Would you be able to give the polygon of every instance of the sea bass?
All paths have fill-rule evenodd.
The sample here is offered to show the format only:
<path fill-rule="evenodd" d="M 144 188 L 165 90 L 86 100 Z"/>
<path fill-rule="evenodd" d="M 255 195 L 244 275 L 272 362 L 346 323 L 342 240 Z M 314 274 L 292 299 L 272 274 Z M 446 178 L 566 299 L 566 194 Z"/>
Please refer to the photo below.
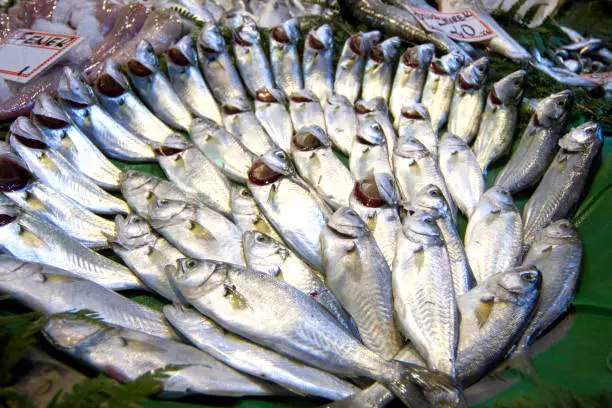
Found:
<path fill-rule="evenodd" d="M 334 93 L 346 97 L 350 103 L 354 103 L 360 96 L 366 60 L 372 48 L 381 38 L 381 34 L 378 30 L 364 33 L 360 32 L 349 37 L 345 42 L 337 67 L 334 84 Z"/>
<path fill-rule="evenodd" d="M 357 131 L 357 119 L 356 114 L 350 101 L 344 96 L 334 94 L 329 97 L 324 109 L 325 126 L 329 137 L 336 148 L 343 154 L 349 156 Z"/>
<path fill-rule="evenodd" d="M 294 130 L 290 114 L 285 106 L 285 100 L 281 91 L 274 89 L 260 89 L 256 92 L 255 103 L 255 115 L 274 144 L 281 148 L 288 153 L 290 152 L 291 139 Z"/>
<path fill-rule="evenodd" d="M 392 174 L 391 161 L 388 153 L 387 142 L 382 126 L 374 118 L 365 118 L 358 121 L 358 129 L 356 138 L 353 144 L 349 158 L 349 168 L 355 180 L 362 179 L 376 173 L 383 173 Z"/>
<path fill-rule="evenodd" d="M 438 146 L 439 142 L 437 133 L 432 129 L 430 116 L 425 106 L 419 103 L 415 103 L 411 105 L 406 105 L 401 109 L 400 116 L 398 120 L 398 138 L 403 139 L 416 138 L 433 156 L 438 156 Z"/>
<path fill-rule="evenodd" d="M 363 77 L 363 86 L 361 94 L 362 99 L 382 98 L 387 103 L 393 82 L 393 77 L 397 63 L 401 41 L 399 37 L 390 37 L 372 47 L 368 56 Z"/>
<path fill-rule="evenodd" d="M 302 64 L 303 64 L 304 82 L 305 88 L 311 90 L 317 97 L 322 105 L 326 102 L 328 97 L 333 93 L 334 85 L 334 68 L 332 64 L 333 44 L 333 32 L 329 25 L 325 24 L 310 31 L 305 40 Z"/>
<path fill-rule="evenodd" d="M 263 89 L 269 90 L 274 88 L 274 81 L 273 76 L 267 56 L 262 47 L 260 41 L 260 36 L 255 22 L 251 20 L 247 20 L 240 26 L 233 30 L 232 47 L 237 68 L 250 95 L 254 98 L 258 90 Z"/>
<path fill-rule="evenodd" d="M 245 98 L 233 98 L 222 106 L 222 117 L 225 128 L 235 136 L 248 149 L 255 155 L 259 155 L 263 154 L 270 149 L 276 146 L 262 125 L 257 118 L 249 100 Z"/>
<path fill-rule="evenodd" d="M 283 241 L 276 232 L 270 223 L 263 214 L 254 199 L 253 195 L 247 187 L 234 185 L 231 192 L 231 200 L 232 218 L 237 226 L 243 233 L 249 231 L 255 231 L 260 232 L 278 241 Z"/>
<path fill-rule="evenodd" d="M 395 147 L 397 136 L 390 117 L 389 114 L 388 106 L 384 99 L 380 97 L 376 97 L 371 99 L 364 99 L 360 100 L 355 103 L 355 111 L 357 115 L 358 121 L 373 119 L 379 123 L 384 133 L 389 157 L 392 157 L 393 151 Z"/>
<path fill-rule="evenodd" d="M 326 130 L 326 126 L 324 112 L 321 103 L 314 93 L 308 90 L 301 90 L 290 95 L 289 100 L 290 114 L 294 129 L 299 129 L 305 126 L 315 125 L 320 127 Z"/>
<path fill-rule="evenodd" d="M 269 50 L 271 65 L 276 83 L 287 98 L 293 93 L 299 91 L 304 87 L 304 83 L 300 61 L 297 48 L 297 44 L 300 38 L 299 27 L 299 23 L 297 19 L 290 19 L 273 28 L 270 32 L 269 41 L 270 46 Z"/>

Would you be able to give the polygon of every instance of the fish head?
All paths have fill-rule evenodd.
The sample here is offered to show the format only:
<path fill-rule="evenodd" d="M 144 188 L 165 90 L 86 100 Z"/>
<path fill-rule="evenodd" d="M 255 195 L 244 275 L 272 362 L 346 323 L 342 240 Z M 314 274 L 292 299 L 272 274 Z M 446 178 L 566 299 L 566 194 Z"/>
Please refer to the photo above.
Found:
<path fill-rule="evenodd" d="M 195 66 L 197 63 L 197 58 L 192 39 L 190 35 L 186 35 L 179 40 L 179 41 L 169 48 L 167 55 L 167 60 L 172 64 L 179 66 Z"/>
<path fill-rule="evenodd" d="M 163 199 L 155 198 L 150 201 L 148 209 L 151 225 L 155 228 L 161 227 L 182 221 L 194 210 L 194 205 L 183 201 L 177 200 Z"/>
<path fill-rule="evenodd" d="M 303 89 L 298 91 L 294 92 L 289 96 L 289 100 L 290 104 L 296 104 L 315 103 L 319 104 L 319 100 L 313 92 L 309 90 Z"/>
<path fill-rule="evenodd" d="M 516 303 L 534 302 L 538 295 L 541 283 L 541 273 L 534 265 L 522 265 L 522 266 L 511 268 L 490 278 L 494 282 L 493 287 L 495 292 L 502 292 L 500 298 L 512 301 Z M 486 285 L 492 285 L 488 281 Z"/>
<path fill-rule="evenodd" d="M 95 104 L 97 101 L 93 90 L 86 80 L 82 73 L 78 70 L 68 66 L 65 66 L 61 75 L 57 90 L 59 98 L 70 103 L 87 106 Z"/>
<path fill-rule="evenodd" d="M 226 115 L 233 115 L 242 113 L 247 112 L 251 110 L 251 106 L 250 102 L 247 98 L 243 97 L 232 97 L 222 105 L 221 110 Z"/>
<path fill-rule="evenodd" d="M 190 125 L 190 129 L 189 131 L 190 135 L 209 135 L 211 136 L 221 129 L 218 123 L 208 118 L 200 117 L 194 117 Z"/>
<path fill-rule="evenodd" d="M 458 151 L 461 151 L 469 149 L 469 146 L 461 139 L 455 135 L 450 132 L 445 132 L 440 141 L 440 150 L 445 150 L 450 153 Z"/>
<path fill-rule="evenodd" d="M 437 214 L 424 210 L 418 210 L 406 217 L 402 226 L 402 231 L 407 238 L 416 243 L 429 246 L 441 246 L 444 242 L 442 234 L 436 222 Z"/>
<path fill-rule="evenodd" d="M 255 100 L 259 102 L 266 103 L 277 103 L 284 104 L 285 102 L 283 94 L 279 89 L 270 88 L 270 89 L 265 88 L 261 88 L 256 91 Z"/>
<path fill-rule="evenodd" d="M 257 205 L 250 190 L 246 187 L 238 185 L 233 185 L 231 191 L 230 204 L 232 213 L 244 215 L 255 215 L 259 213 Z"/>
<path fill-rule="evenodd" d="M 274 276 L 278 275 L 283 261 L 289 256 L 289 251 L 284 245 L 267 235 L 256 231 L 246 231 L 242 237 L 244 256 L 249 268 L 259 271 L 267 273 Z"/>
<path fill-rule="evenodd" d="M 417 139 L 414 136 L 410 135 L 405 137 L 399 138 L 396 143 L 394 153 L 401 157 L 410 158 L 419 158 L 429 154 L 425 146 Z"/>
<path fill-rule="evenodd" d="M 161 70 L 160 69 L 159 60 L 151 43 L 145 40 L 141 40 L 137 45 L 134 57 L 127 62 L 127 68 L 130 74 L 136 77 L 147 77 Z"/>
<path fill-rule="evenodd" d="M 22 159 L 27 162 L 30 160 L 41 160 L 46 153 L 48 147 L 44 141 L 41 132 L 29 118 L 21 116 L 14 121 L 9 128 L 9 142 L 12 149 L 15 150 Z"/>
<path fill-rule="evenodd" d="M 597 150 L 603 141 L 602 128 L 598 123 L 592 122 L 586 122 L 571 130 L 559 140 L 558 145 L 564 150 L 570 152 L 583 152 L 593 150 L 593 146 L 597 146 Z"/>
<path fill-rule="evenodd" d="M 213 22 L 204 24 L 204 25 L 198 37 L 198 48 L 206 54 L 218 54 L 222 53 L 226 51 L 226 47 L 225 42 L 221 33 L 217 25 Z"/>
<path fill-rule="evenodd" d="M 493 186 L 483 194 L 484 203 L 486 203 L 490 211 L 496 211 L 500 210 L 505 211 L 511 211 L 516 209 L 513 199 L 510 193 L 505 189 L 501 187 L 497 186 Z"/>
<path fill-rule="evenodd" d="M 340 108 L 344 107 L 348 107 L 352 108 L 352 104 L 351 103 L 346 96 L 337 94 L 332 94 L 327 96 L 327 104 L 326 108 L 334 111 Z"/>
<path fill-rule="evenodd" d="M 240 46 L 250 46 L 259 43 L 260 37 L 259 32 L 256 25 L 254 21 L 248 21 L 238 27 L 233 33 L 233 43 Z"/>
<path fill-rule="evenodd" d="M 537 126 L 548 128 L 562 123 L 565 119 L 571 107 L 573 96 L 572 92 L 569 89 L 561 92 L 551 95 L 539 102 L 536 107 L 536 110 L 532 118 L 532 123 Z"/>
<path fill-rule="evenodd" d="M 155 177 L 147 173 L 131 169 L 129 169 L 120 174 L 120 180 L 121 186 L 123 190 L 131 191 L 140 190 L 145 191 L 152 192 L 155 185 Z"/>
<path fill-rule="evenodd" d="M 378 121 L 372 118 L 368 118 L 370 119 L 360 120 L 357 132 L 356 139 L 355 139 L 357 143 L 369 146 L 381 146 L 386 144 L 386 138 L 382 127 Z"/>
<path fill-rule="evenodd" d="M 122 72 L 119 64 L 110 58 L 105 61 L 103 70 L 100 76 L 95 81 L 95 88 L 98 92 L 107 97 L 112 98 L 118 97 L 130 90 L 129 82 Z"/>
<path fill-rule="evenodd" d="M 24 280 L 36 275 L 40 275 L 43 269 L 42 265 L 34 263 L 28 263 L 20 260 L 10 255 L 1 254 L 0 257 L 0 281 L 19 281 Z M 2 215 L 0 215 L 0 231 L 3 227 L 2 222 Z"/>
<path fill-rule="evenodd" d="M 573 224 L 569 220 L 565 219 L 561 219 L 553 222 L 539 232 L 539 237 L 540 238 L 536 237 L 536 241 L 541 239 L 545 239 L 547 238 L 557 240 L 575 240 L 580 238 Z"/>
<path fill-rule="evenodd" d="M 348 45 L 351 51 L 356 55 L 365 56 L 370 49 L 378 42 L 379 42 L 382 34 L 378 31 L 365 32 L 367 33 L 360 32 L 353 35 L 348 39 Z"/>
<path fill-rule="evenodd" d="M 416 69 L 417 68 L 424 69 L 430 64 L 432 59 L 435 54 L 435 47 L 432 43 L 428 43 L 408 48 L 404 53 L 401 58 L 401 64 L 406 68 Z"/>
<path fill-rule="evenodd" d="M 488 76 L 489 58 L 483 57 L 462 68 L 457 76 L 457 81 L 456 83 L 457 89 L 466 91 L 469 90 L 474 90 L 482 88 L 485 84 Z"/>
<path fill-rule="evenodd" d="M 99 322 L 81 319 L 77 319 L 55 316 L 51 316 L 48 321 L 44 326 L 43 333 L 48 340 L 56 347 L 62 350 L 73 350 L 79 348 L 79 346 L 93 342 L 111 328 Z"/>
<path fill-rule="evenodd" d="M 317 28 L 310 31 L 306 40 L 305 47 L 318 51 L 330 50 L 333 46 L 333 33 L 332 29 L 328 24 L 324 24 Z"/>
<path fill-rule="evenodd" d="M 308 126 L 305 126 L 296 131 L 292 139 L 292 144 L 295 149 L 299 151 L 312 151 L 331 147 L 331 141 L 323 129 L 316 125 L 312 125 Z"/>
<path fill-rule="evenodd" d="M 162 144 L 157 144 L 153 149 L 157 157 L 167 157 L 175 155 L 183 152 L 188 149 L 192 147 L 193 145 L 187 138 L 182 135 L 177 133 L 173 133 L 166 138 Z"/>
<path fill-rule="evenodd" d="M 359 115 L 367 115 L 373 113 L 380 112 L 384 114 L 388 114 L 388 110 L 387 105 L 385 101 L 382 97 L 376 97 L 366 100 L 358 100 L 355 104 L 355 112 Z"/>
<path fill-rule="evenodd" d="M 522 70 L 518 70 L 506 76 L 493 84 L 489 97 L 489 100 L 492 104 L 497 105 L 514 106 L 518 104 L 522 98 L 523 93 L 526 80 L 526 71 Z"/>
<path fill-rule="evenodd" d="M 378 208 L 386 206 L 393 206 L 397 205 L 397 198 L 394 179 L 391 175 L 384 173 L 374 173 L 360 180 L 356 181 L 353 191 L 353 195 L 357 201 L 363 205 L 370 208 Z"/>
<path fill-rule="evenodd" d="M 29 170 L 27 165 L 16 155 L 10 151 L 9 145 L 3 143 L 0 151 L 0 208 L 13 205 L 13 201 L 1 193 L 6 192 L 17 194 L 25 200 L 28 194 L 26 188 L 33 179 L 33 176 Z"/>
<path fill-rule="evenodd" d="M 179 290 L 186 300 L 197 298 L 203 303 L 210 299 L 224 296 L 225 290 L 224 285 L 229 269 L 229 265 L 219 262 L 208 260 L 189 258 L 183 258 L 178 260 L 176 265 L 166 265 L 165 270 L 171 281 Z"/>
<path fill-rule="evenodd" d="M 431 184 L 429 184 L 420 189 L 409 204 L 409 211 L 415 211 L 421 209 L 430 212 L 439 216 L 448 216 L 449 212 L 449 206 L 442 192 L 438 186 Z"/>
<path fill-rule="evenodd" d="M 422 121 L 424 120 L 428 122 L 430 121 L 430 117 L 427 108 L 423 104 L 414 102 L 402 107 L 400 114 L 401 115 L 400 120 L 405 123 L 408 121 Z"/>
<path fill-rule="evenodd" d="M 294 18 L 287 20 L 280 25 L 273 28 L 270 36 L 271 40 L 279 44 L 287 45 L 290 44 L 296 44 L 299 40 L 300 36 L 299 27 L 299 21 Z"/>
<path fill-rule="evenodd" d="M 291 161 L 289 157 L 286 152 L 281 149 L 277 148 L 273 148 L 260 157 L 262 162 L 273 171 L 282 175 L 287 176 L 291 176 L 295 174 L 295 170 Z"/>
<path fill-rule="evenodd" d="M 463 65 L 465 61 L 464 55 L 458 51 L 453 51 L 437 59 L 433 60 L 430 66 L 431 71 L 438 74 L 443 75 L 455 75 Z"/>
<path fill-rule="evenodd" d="M 32 122 L 41 130 L 41 134 L 45 143 L 52 148 L 56 149 L 61 147 L 63 140 L 66 135 L 65 129 L 70 126 L 70 121 L 66 115 L 58 102 L 47 93 L 42 93 L 37 98 L 31 113 Z"/>
<path fill-rule="evenodd" d="M 156 238 L 152 232 L 149 225 L 145 219 L 136 215 L 130 214 L 125 217 L 118 215 L 115 218 L 115 236 L 112 238 L 111 243 L 126 249 L 131 250 L 155 244 Z"/>
<path fill-rule="evenodd" d="M 374 46 L 370 51 L 369 56 L 370 60 L 376 63 L 392 63 L 397 57 L 400 49 L 401 41 L 399 37 L 390 37 Z"/>
<path fill-rule="evenodd" d="M 327 228 L 333 231 L 338 235 L 345 238 L 358 238 L 367 232 L 367 227 L 356 211 L 348 207 L 341 207 L 334 212 L 327 222 Z"/>

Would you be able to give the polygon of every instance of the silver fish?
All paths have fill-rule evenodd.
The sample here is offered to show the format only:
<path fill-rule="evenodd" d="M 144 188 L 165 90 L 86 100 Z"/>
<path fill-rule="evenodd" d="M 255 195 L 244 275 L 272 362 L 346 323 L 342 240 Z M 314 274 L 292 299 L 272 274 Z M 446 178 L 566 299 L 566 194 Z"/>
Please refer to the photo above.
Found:
<path fill-rule="evenodd" d="M 190 112 L 174 89 L 166 76 L 161 70 L 159 60 L 151 44 L 145 40 L 139 42 L 134 55 L 127 63 L 127 67 L 126 71 L 135 92 L 154 114 L 166 124 L 176 129 L 187 131 L 193 118 Z"/>
<path fill-rule="evenodd" d="M 323 271 L 323 265 L 320 253 L 319 238 L 320 232 L 325 226 L 329 212 L 325 204 L 314 190 L 298 176 L 287 154 L 280 149 L 271 150 L 254 163 L 249 172 L 248 188 L 252 193 L 255 200 L 270 223 L 283 239 L 286 244 L 312 266 L 319 271 Z"/>
<path fill-rule="evenodd" d="M 358 99 L 361 93 L 361 89 L 366 61 L 372 48 L 381 39 L 381 34 L 378 30 L 364 33 L 360 32 L 354 34 L 346 40 L 339 61 L 338 61 L 334 84 L 334 93 L 346 97 L 352 104 Z"/>
<path fill-rule="evenodd" d="M 129 328 L 162 338 L 178 338 L 171 328 L 167 323 L 161 313 L 101 286 L 90 280 L 68 275 L 66 271 L 33 263 L 25 263 L 3 254 L 0 258 L 0 291 L 9 294 L 21 303 L 32 309 L 47 314 L 52 314 L 87 309 L 98 314 L 101 319 L 107 323 Z"/>
<path fill-rule="evenodd" d="M 468 260 L 477 283 L 481 282 L 495 274 L 517 265 L 522 249 L 522 226 L 521 217 L 515 205 L 509 192 L 500 187 L 495 186 L 485 192 L 471 216 L 467 225 L 464 242 Z"/>
<path fill-rule="evenodd" d="M 308 90 L 300 90 L 290 95 L 289 102 L 290 114 L 294 129 L 299 129 L 306 126 L 315 125 L 320 127 L 326 130 L 326 126 L 324 112 L 321 106 L 321 103 L 315 94 Z"/>
<path fill-rule="evenodd" d="M 334 85 L 334 68 L 332 63 L 333 45 L 333 32 L 329 25 L 325 24 L 310 31 L 305 39 L 303 57 L 303 71 L 305 88 L 312 91 L 317 97 L 322 105 L 326 102 L 328 97 L 333 93 Z"/>
<path fill-rule="evenodd" d="M 164 314 L 171 324 L 193 344 L 220 361 L 244 373 L 276 383 L 301 395 L 308 395 L 321 397 L 334 400 L 345 398 L 359 390 L 351 384 L 323 371 L 303 364 L 228 332 L 209 319 L 193 309 L 188 309 L 180 305 L 166 305 L 163 309 Z"/>
<path fill-rule="evenodd" d="M 304 87 L 304 82 L 297 47 L 297 43 L 300 37 L 299 28 L 299 23 L 297 19 L 290 19 L 271 29 L 269 37 L 269 49 L 271 65 L 276 84 L 284 93 L 286 97 L 300 90 Z"/>
<path fill-rule="evenodd" d="M 388 106 L 384 99 L 380 97 L 376 97 L 371 99 L 364 99 L 360 100 L 355 103 L 355 111 L 357 115 L 358 121 L 373 119 L 379 123 L 384 133 L 389 157 L 392 157 L 393 152 L 396 143 L 397 135 L 393 126 L 392 121 L 389 115 Z"/>
<path fill-rule="evenodd" d="M 347 207 L 340 207 L 329 220 L 327 226 L 321 233 L 321 250 L 325 266 L 326 282 L 356 323 L 361 339 L 366 346 L 385 359 L 392 359 L 404 344 L 394 317 L 391 281 L 391 270 L 373 236 L 364 222 L 355 211 Z"/>
<path fill-rule="evenodd" d="M 115 219 L 116 231 L 108 236 L 113 250 L 129 267 L 151 290 L 172 302 L 180 302 L 181 300 L 176 290 L 172 287 L 168 277 L 165 273 L 165 266 L 169 264 L 176 264 L 177 260 L 186 256 L 178 250 L 163 238 L 151 231 L 149 224 L 141 217 L 134 215 L 129 215 L 125 218 L 118 215 Z"/>
<path fill-rule="evenodd" d="M 489 62 L 488 58 L 484 57 L 471 63 L 460 70 L 456 78 L 455 88 L 450 108 L 447 130 L 463 140 L 470 145 L 477 134 L 482 114 L 485 104 L 485 84 L 488 77 L 488 72 Z"/>
<path fill-rule="evenodd" d="M 89 180 L 85 178 L 58 152 L 48 147 L 42 140 L 41 134 L 31 121 L 25 117 L 18 117 L 10 127 L 10 145 L 27 164 L 32 173 L 42 182 L 52 188 L 73 199 L 93 212 L 106 214 L 127 213 L 129 209 L 124 201 L 111 195 Z"/>
<path fill-rule="evenodd" d="M 243 233 L 249 231 L 257 231 L 267 235 L 276 240 L 280 241 L 282 240 L 260 210 L 256 203 L 250 190 L 246 187 L 234 185 L 231 192 L 231 200 L 232 218 L 237 226 Z"/>
<path fill-rule="evenodd" d="M 479 164 L 485 175 L 489 165 L 507 153 L 511 147 L 518 119 L 518 105 L 521 100 L 526 80 L 526 71 L 520 70 L 512 73 L 494 83 L 486 101 L 486 106 L 481 118 L 478 134 L 472 148 Z"/>
<path fill-rule="evenodd" d="M 260 89 L 256 92 L 255 105 L 255 115 L 273 142 L 285 151 L 289 153 L 291 148 L 291 139 L 293 132 L 293 126 L 290 114 L 285 106 L 285 101 L 282 92 L 276 89 Z"/>
<path fill-rule="evenodd" d="M 67 116 L 57 101 L 44 92 L 38 96 L 32 111 L 32 122 L 40 129 L 44 144 L 57 151 L 62 155 L 85 176 L 98 185 L 104 188 L 116 190 L 119 188 L 119 178 L 122 171 L 108 160 L 104 155 L 72 122 Z"/>
<path fill-rule="evenodd" d="M 308 126 L 297 130 L 293 137 L 291 148 L 292 157 L 299 175 L 308 182 L 326 203 L 333 209 L 348 205 L 349 197 L 353 186 L 354 180 L 350 172 L 331 149 L 331 142 L 324 130 L 317 126 Z"/>
<path fill-rule="evenodd" d="M 268 90 L 274 88 L 274 81 L 272 72 L 266 55 L 260 43 L 260 36 L 257 27 L 254 22 L 250 21 L 245 23 L 233 31 L 232 46 L 237 68 L 248 91 L 251 96 L 255 97 L 258 90 L 263 89 Z"/>
<path fill-rule="evenodd" d="M 423 90 L 421 103 L 426 107 L 431 119 L 433 129 L 436 133 L 446 124 L 452 101 L 455 84 L 456 74 L 464 63 L 464 59 L 463 55 L 457 52 L 451 52 L 438 59 L 437 57 L 431 62 Z"/>
<path fill-rule="evenodd" d="M 536 111 L 532 116 L 528 125 L 522 136 L 518 146 L 514 151 L 511 158 L 495 180 L 495 185 L 505 188 L 513 195 L 537 183 L 540 179 L 553 159 L 557 149 L 557 142 L 561 136 L 569 115 L 572 98 L 572 92 L 567 90 L 549 96 L 538 103 Z"/>
<path fill-rule="evenodd" d="M 324 112 L 325 123 L 328 134 L 334 146 L 343 154 L 349 156 L 357 131 L 357 117 L 352 105 L 346 97 L 334 94 L 330 97 L 325 105 Z"/>
<path fill-rule="evenodd" d="M 246 98 L 247 96 L 245 89 L 228 53 L 226 45 L 222 35 L 218 27 L 212 23 L 208 23 L 204 25 L 198 37 L 197 44 L 197 53 L 201 71 L 209 87 L 216 99 L 220 104 L 224 104 L 233 98 Z"/>
<path fill-rule="evenodd" d="M 246 185 L 247 177 L 247 173 L 255 156 L 232 134 L 212 120 L 205 118 L 195 118 L 192 122 L 190 130 L 190 135 L 191 139 L 207 158 L 211 161 L 232 181 Z"/>
<path fill-rule="evenodd" d="M 260 155 L 272 148 L 276 146 L 264 128 L 258 120 L 252 108 L 249 100 L 244 98 L 233 98 L 222 106 L 222 117 L 225 128 L 244 144 L 246 148 L 256 155 Z"/>
<path fill-rule="evenodd" d="M 358 121 L 358 131 L 349 158 L 349 167 L 354 179 L 358 180 L 369 176 L 375 173 L 382 173 L 393 174 L 392 170 L 385 136 L 381 125 L 374 118 L 363 118 Z"/>
<path fill-rule="evenodd" d="M 402 108 L 420 102 L 427 75 L 428 68 L 435 51 L 433 44 L 428 43 L 408 48 L 402 55 L 399 60 L 389 99 L 389 109 L 393 116 L 396 129 L 398 129 Z"/>
<path fill-rule="evenodd" d="M 439 142 L 437 133 L 433 130 L 430 117 L 425 106 L 419 103 L 415 103 L 411 105 L 405 105 L 401 110 L 398 122 L 398 138 L 403 139 L 410 138 L 414 138 L 420 142 L 432 155 L 438 156 L 438 146 Z"/>
<path fill-rule="evenodd" d="M 214 259 L 240 265 L 244 264 L 241 247 L 241 231 L 230 221 L 220 214 L 203 205 L 193 204 L 175 200 L 159 199 L 150 204 L 149 210 L 150 224 L 156 230 L 173 245 L 186 255 L 203 259 Z"/>
<path fill-rule="evenodd" d="M 387 103 L 393 82 L 393 76 L 396 68 L 399 55 L 399 49 L 401 42 L 400 37 L 390 37 L 374 46 L 370 51 L 365 67 L 363 78 L 363 85 L 361 97 L 366 100 L 380 97 Z"/>
<path fill-rule="evenodd" d="M 265 28 L 269 27 L 273 27 L 291 18 L 292 14 L 288 2 L 280 0 L 259 0 L 257 3 L 257 7 L 254 11 L 256 16 L 258 16 L 257 20 L 259 25 Z"/>
<path fill-rule="evenodd" d="M 59 82 L 58 91 L 59 101 L 66 113 L 83 133 L 89 138 L 109 157 L 130 162 L 143 162 L 155 160 L 155 155 L 151 146 L 138 136 L 118 123 L 106 110 L 102 108 L 94 94 L 93 90 L 79 71 L 69 67 L 65 67 Z"/>
<path fill-rule="evenodd" d="M 570 131 L 559 140 L 560 149 L 534 192 L 523 208 L 523 228 L 524 244 L 529 246 L 540 229 L 546 227 L 549 223 L 569 216 L 578 203 L 586 184 L 594 158 L 599 154 L 603 143 L 602 129 L 599 124 L 592 122 L 586 122 Z"/>
<path fill-rule="evenodd" d="M 469 218 L 485 190 L 485 179 L 478 163 L 476 157 L 464 140 L 448 132 L 440 139 L 439 152 L 439 165 L 449 191 L 453 200 L 461 212 Z"/>

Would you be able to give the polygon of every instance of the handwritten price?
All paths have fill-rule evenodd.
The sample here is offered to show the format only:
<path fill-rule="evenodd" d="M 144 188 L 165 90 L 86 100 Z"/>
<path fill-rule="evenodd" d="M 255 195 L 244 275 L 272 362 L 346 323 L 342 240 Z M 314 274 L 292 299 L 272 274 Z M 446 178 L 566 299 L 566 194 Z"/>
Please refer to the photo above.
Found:
<path fill-rule="evenodd" d="M 467 42 L 476 42 L 488 40 L 496 36 L 495 31 L 479 18 L 477 14 L 470 9 L 449 13 L 436 12 L 409 6 L 410 11 L 423 27 L 426 30 L 430 32 L 437 32 L 442 33 L 455 40 Z"/>

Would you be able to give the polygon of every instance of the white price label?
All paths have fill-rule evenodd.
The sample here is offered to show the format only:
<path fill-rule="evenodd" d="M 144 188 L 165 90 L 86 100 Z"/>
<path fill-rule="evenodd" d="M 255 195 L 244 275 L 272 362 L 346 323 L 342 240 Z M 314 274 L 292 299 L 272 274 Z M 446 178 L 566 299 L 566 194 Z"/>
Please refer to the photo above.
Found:
<path fill-rule="evenodd" d="M 0 43 L 0 75 L 5 79 L 21 83 L 26 83 L 57 62 L 66 53 L 86 38 L 80 36 L 35 31 L 25 29 L 21 29 L 13 32 Z"/>
<path fill-rule="evenodd" d="M 425 29 L 430 32 L 437 32 L 442 33 L 455 40 L 466 42 L 477 42 L 487 40 L 496 36 L 495 31 L 479 17 L 477 13 L 469 9 L 452 12 L 441 12 L 426 10 L 411 6 L 408 7 L 413 15 Z"/>

